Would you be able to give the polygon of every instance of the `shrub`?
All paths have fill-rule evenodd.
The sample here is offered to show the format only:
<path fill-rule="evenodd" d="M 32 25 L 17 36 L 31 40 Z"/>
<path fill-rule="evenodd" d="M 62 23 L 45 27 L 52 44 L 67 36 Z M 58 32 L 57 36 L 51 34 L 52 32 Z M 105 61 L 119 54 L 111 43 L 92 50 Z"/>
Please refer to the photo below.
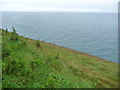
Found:
<path fill-rule="evenodd" d="M 37 48 L 40 47 L 40 41 L 37 40 L 36 43 Z"/>
<path fill-rule="evenodd" d="M 13 27 L 12 27 L 14 35 L 15 33 L 16 35 L 16 29 Z"/>
<path fill-rule="evenodd" d="M 2 35 L 4 35 L 5 30 L 3 28 L 2 31 Z"/>
<path fill-rule="evenodd" d="M 15 28 L 13 27 L 12 26 L 13 30 L 11 37 L 11 40 L 18 40 L 17 34 Z"/>
<path fill-rule="evenodd" d="M 6 27 L 6 33 L 8 33 L 8 29 Z"/>

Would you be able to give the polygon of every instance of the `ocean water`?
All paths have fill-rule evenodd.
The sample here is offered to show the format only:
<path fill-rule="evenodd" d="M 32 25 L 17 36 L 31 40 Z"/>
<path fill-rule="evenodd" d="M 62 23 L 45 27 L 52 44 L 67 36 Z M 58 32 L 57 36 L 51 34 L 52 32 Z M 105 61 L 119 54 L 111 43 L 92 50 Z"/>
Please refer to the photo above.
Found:
<path fill-rule="evenodd" d="M 115 62 L 118 62 L 118 17 L 117 13 L 89 13 L 71 12 L 3 12 L 2 15 L 2 28 L 8 28 L 11 32 L 12 28 L 10 27 L 14 26 L 19 34 L 33 39 L 47 41 L 45 42 L 50 42 L 55 44 L 69 48 L 80 51 L 105 59 Z"/>

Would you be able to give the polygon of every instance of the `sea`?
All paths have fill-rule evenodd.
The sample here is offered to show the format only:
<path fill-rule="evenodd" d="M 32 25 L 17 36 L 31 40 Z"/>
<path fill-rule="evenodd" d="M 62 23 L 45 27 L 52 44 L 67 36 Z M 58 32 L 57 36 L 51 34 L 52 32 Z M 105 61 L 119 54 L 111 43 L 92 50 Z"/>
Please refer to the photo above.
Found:
<path fill-rule="evenodd" d="M 17 32 L 18 33 L 23 36 L 31 38 L 37 40 L 39 40 L 52 43 L 58 45 L 68 48 L 72 49 L 86 53 L 114 62 L 118 62 L 118 14 L 116 13 L 105 13 L 79 12 L 2 12 L 2 16 L 1 21 L 2 19 L 2 23 L 0 26 L 2 28 L 8 28 L 9 31 L 12 31 L 12 27 L 15 27 Z"/>

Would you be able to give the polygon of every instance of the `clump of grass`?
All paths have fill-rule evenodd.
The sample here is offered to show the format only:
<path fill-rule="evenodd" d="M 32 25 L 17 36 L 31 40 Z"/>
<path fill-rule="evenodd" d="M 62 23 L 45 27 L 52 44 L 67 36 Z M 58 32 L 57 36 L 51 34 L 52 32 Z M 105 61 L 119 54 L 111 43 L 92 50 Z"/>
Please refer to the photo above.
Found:
<path fill-rule="evenodd" d="M 4 58 L 10 56 L 11 50 L 12 49 L 4 48 L 2 50 L 2 58 Z"/>
<path fill-rule="evenodd" d="M 59 53 L 57 53 L 55 57 L 57 59 L 59 59 Z"/>

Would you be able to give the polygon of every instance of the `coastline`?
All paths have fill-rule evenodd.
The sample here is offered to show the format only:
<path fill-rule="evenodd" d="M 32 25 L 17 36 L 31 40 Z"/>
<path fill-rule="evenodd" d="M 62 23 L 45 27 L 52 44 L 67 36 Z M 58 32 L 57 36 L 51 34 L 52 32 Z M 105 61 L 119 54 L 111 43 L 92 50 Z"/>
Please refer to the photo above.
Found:
<path fill-rule="evenodd" d="M 102 61 L 115 63 L 120 64 L 119 61 L 119 60 L 115 62 L 116 61 L 109 60 L 99 57 L 86 53 L 78 50 L 73 49 L 66 47 L 58 45 L 55 44 L 51 42 L 47 42 L 42 40 L 38 40 L 39 41 L 50 45 L 62 48 L 69 50 L 76 53 L 83 54 L 88 57 L 93 58 L 95 58 Z M 28 36 L 28 37 L 21 35 L 18 33 L 17 32 L 18 35 L 23 37 L 26 38 L 36 41 L 36 40 L 31 38 Z M 5 30 L 6 29 L 0 28 L 1 29 Z M 11 32 L 13 31 L 8 31 Z"/>
<path fill-rule="evenodd" d="M 106 62 L 106 63 L 115 63 L 115 64 L 120 64 L 120 63 L 117 62 L 111 61 L 110 60 L 107 60 L 93 55 L 91 55 L 87 53 L 82 52 L 77 50 L 71 49 L 71 48 L 63 47 L 63 46 L 57 45 L 50 42 L 41 41 L 39 40 L 41 42 L 49 45 L 55 46 L 55 47 L 59 47 L 64 49 L 66 49 L 72 52 L 74 52 L 74 53 L 78 53 L 86 56 L 86 57 L 94 58 L 98 60 L 100 60 Z M 26 38 L 30 39 L 31 41 L 36 41 L 33 39 L 28 37 L 25 37 Z M 24 37 L 24 36 L 23 36 Z"/>

